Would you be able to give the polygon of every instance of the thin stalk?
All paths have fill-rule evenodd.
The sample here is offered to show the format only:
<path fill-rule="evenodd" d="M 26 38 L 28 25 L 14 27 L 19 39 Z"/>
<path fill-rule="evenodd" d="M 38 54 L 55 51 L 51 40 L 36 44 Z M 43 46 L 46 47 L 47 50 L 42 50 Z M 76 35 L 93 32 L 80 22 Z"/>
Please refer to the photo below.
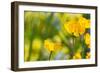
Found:
<path fill-rule="evenodd" d="M 85 50 L 86 46 L 85 47 L 84 42 L 81 38 L 80 36 L 80 41 L 82 44 L 82 48 L 83 46 L 82 51 L 82 58 L 84 59 L 86 55 L 86 48 Z"/>
<path fill-rule="evenodd" d="M 52 51 L 51 50 L 49 57 L 49 61 L 51 59 Z"/>
<path fill-rule="evenodd" d="M 74 56 L 75 50 L 74 46 L 75 44 L 75 38 L 73 36 L 72 40 L 73 42 L 72 54 L 72 58 Z"/>
<path fill-rule="evenodd" d="M 32 44 L 33 36 L 33 32 L 32 30 L 32 35 L 30 37 L 30 43 L 29 54 L 27 60 L 28 62 L 30 60 L 32 53 Z"/>
<path fill-rule="evenodd" d="M 27 60 L 28 62 L 30 60 L 32 52 L 32 40 L 31 38 L 30 43 L 29 54 Z"/>
<path fill-rule="evenodd" d="M 75 53 L 75 47 L 74 49 L 75 45 L 75 39 L 73 35 L 72 40 L 72 44 L 71 51 L 71 55 L 70 59 L 72 59 Z"/>

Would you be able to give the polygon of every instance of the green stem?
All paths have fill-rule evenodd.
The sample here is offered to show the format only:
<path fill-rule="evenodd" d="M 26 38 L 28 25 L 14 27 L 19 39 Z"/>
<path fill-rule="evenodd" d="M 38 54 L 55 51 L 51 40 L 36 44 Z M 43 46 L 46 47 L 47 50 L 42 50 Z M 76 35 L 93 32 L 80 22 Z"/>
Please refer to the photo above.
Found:
<path fill-rule="evenodd" d="M 49 61 L 51 59 L 52 51 L 51 50 L 49 57 Z"/>
<path fill-rule="evenodd" d="M 74 56 L 75 51 L 74 44 L 75 46 L 75 41 L 74 37 L 72 38 L 73 42 L 73 46 L 72 51 L 72 56 Z"/>
<path fill-rule="evenodd" d="M 31 38 L 30 43 L 29 54 L 27 60 L 28 62 L 30 60 L 32 51 L 32 40 Z"/>
<path fill-rule="evenodd" d="M 85 59 L 86 53 L 86 45 L 83 43 L 86 43 L 82 40 L 81 39 L 80 37 L 80 41 L 82 44 L 82 48 L 83 46 L 82 51 L 82 58 Z"/>
<path fill-rule="evenodd" d="M 29 54 L 27 60 L 28 61 L 30 61 L 31 56 L 32 52 L 32 46 L 33 34 L 33 30 L 32 33 L 30 36 L 30 43 Z"/>
<path fill-rule="evenodd" d="M 72 43 L 71 54 L 71 60 L 73 58 L 75 51 L 74 44 L 75 46 L 75 39 L 76 38 L 72 37 Z"/>

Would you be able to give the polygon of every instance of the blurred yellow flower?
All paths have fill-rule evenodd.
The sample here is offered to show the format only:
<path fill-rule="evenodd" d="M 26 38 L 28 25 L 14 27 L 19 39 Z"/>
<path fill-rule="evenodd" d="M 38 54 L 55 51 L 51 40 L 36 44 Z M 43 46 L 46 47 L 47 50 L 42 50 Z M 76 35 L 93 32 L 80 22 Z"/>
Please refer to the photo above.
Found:
<path fill-rule="evenodd" d="M 44 47 L 48 49 L 50 51 L 55 51 L 56 49 L 60 49 L 61 48 L 61 44 L 56 42 L 53 42 L 49 39 L 48 39 L 44 41 Z"/>
<path fill-rule="evenodd" d="M 85 26 L 79 23 L 78 21 L 74 20 L 70 20 L 70 21 L 64 24 L 65 29 L 68 33 L 72 34 L 77 37 L 80 35 L 82 35 L 85 31 Z"/>
<path fill-rule="evenodd" d="M 54 43 L 49 39 L 48 39 L 44 41 L 44 47 L 48 49 L 50 51 L 54 51 Z"/>
<path fill-rule="evenodd" d="M 90 56 L 90 52 L 87 52 L 86 55 L 86 59 L 89 59 L 91 55 Z"/>
<path fill-rule="evenodd" d="M 81 17 L 80 16 L 79 21 L 80 24 L 85 26 L 85 28 L 90 28 L 90 20 L 83 17 Z"/>
<path fill-rule="evenodd" d="M 65 23 L 64 22 L 64 27 L 67 32 L 74 35 L 74 36 L 79 37 L 77 36 L 81 35 L 85 33 L 85 29 L 88 28 L 90 28 L 90 20 L 87 19 L 81 16 L 77 19 L 79 20 L 73 20 L 73 19 Z"/>
<path fill-rule="evenodd" d="M 80 52 L 76 52 L 74 56 L 73 55 L 73 59 L 81 59 L 82 57 Z"/>
<path fill-rule="evenodd" d="M 88 33 L 86 33 L 84 37 L 86 45 L 88 46 L 89 49 L 90 47 L 90 34 Z"/>

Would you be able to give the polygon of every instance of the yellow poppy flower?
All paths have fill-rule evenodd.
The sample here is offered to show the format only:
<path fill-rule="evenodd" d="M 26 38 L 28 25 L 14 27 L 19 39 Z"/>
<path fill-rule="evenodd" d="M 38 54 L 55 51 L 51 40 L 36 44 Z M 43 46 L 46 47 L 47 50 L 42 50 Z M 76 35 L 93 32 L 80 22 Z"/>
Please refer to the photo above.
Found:
<path fill-rule="evenodd" d="M 55 42 L 53 42 L 49 39 L 48 39 L 44 41 L 44 47 L 48 49 L 50 51 L 55 51 L 56 49 L 60 49 L 61 47 L 61 43 Z"/>
<path fill-rule="evenodd" d="M 89 49 L 90 47 L 90 34 L 88 33 L 86 33 L 84 37 L 86 45 L 88 46 Z"/>
<path fill-rule="evenodd" d="M 64 24 L 65 29 L 68 33 L 72 34 L 77 37 L 80 35 L 82 35 L 85 31 L 85 26 L 81 24 L 77 21 L 76 20 L 72 20 Z"/>
<path fill-rule="evenodd" d="M 81 17 L 80 16 L 79 21 L 80 24 L 85 26 L 85 28 L 90 28 L 90 20 L 87 19 L 83 17 Z"/>
<path fill-rule="evenodd" d="M 82 57 L 80 52 L 79 52 L 75 53 L 75 55 L 73 57 L 73 59 L 81 59 Z"/>
<path fill-rule="evenodd" d="M 48 49 L 50 51 L 54 51 L 54 46 L 53 42 L 49 39 L 48 39 L 44 41 L 44 47 Z"/>
<path fill-rule="evenodd" d="M 65 23 L 64 26 L 65 30 L 69 33 L 72 34 L 77 37 L 80 35 L 84 34 L 86 28 L 90 28 L 90 20 L 87 19 L 81 16 L 80 16 L 78 20 L 70 20 L 70 21 Z"/>
<path fill-rule="evenodd" d="M 78 29 L 78 33 L 81 35 L 85 33 L 85 26 L 81 24 L 78 25 L 80 26 L 76 29 Z"/>

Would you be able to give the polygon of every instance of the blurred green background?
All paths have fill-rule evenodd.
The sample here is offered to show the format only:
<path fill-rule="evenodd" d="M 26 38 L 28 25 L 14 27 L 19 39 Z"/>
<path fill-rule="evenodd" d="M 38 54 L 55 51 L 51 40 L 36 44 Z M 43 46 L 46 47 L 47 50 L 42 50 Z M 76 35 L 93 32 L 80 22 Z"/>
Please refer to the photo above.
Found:
<path fill-rule="evenodd" d="M 86 23 L 87 21 L 88 20 L 90 20 L 90 14 L 84 14 L 76 13 L 78 14 L 73 13 L 55 12 L 47 12 L 29 11 L 25 11 L 24 14 L 24 61 L 38 61 L 55 60 L 62 60 L 79 59 L 89 59 L 90 57 L 90 48 L 88 42 L 90 42 L 90 38 L 88 34 L 90 34 L 90 27 L 85 29 L 84 33 L 81 34 L 77 37 L 73 35 L 75 31 L 74 32 L 72 31 L 72 34 L 68 32 L 64 26 L 64 24 L 68 25 L 68 23 L 73 20 L 76 21 L 79 21 L 80 18 L 83 18 L 83 20 L 81 20 L 84 26 L 85 24 L 90 25 Z M 70 26 L 71 24 L 69 26 L 71 27 L 70 31 L 72 30 L 75 28 L 72 26 Z M 57 44 L 55 48 L 55 43 L 58 43 L 58 46 Z M 76 27 L 78 24 L 73 25 Z M 86 22 L 84 21 L 86 20 Z M 84 28 L 83 26 L 82 28 Z M 78 30 L 77 28 L 76 30 Z M 74 21 L 73 23 L 74 24 Z M 75 22 L 76 23 L 78 22 Z"/>

